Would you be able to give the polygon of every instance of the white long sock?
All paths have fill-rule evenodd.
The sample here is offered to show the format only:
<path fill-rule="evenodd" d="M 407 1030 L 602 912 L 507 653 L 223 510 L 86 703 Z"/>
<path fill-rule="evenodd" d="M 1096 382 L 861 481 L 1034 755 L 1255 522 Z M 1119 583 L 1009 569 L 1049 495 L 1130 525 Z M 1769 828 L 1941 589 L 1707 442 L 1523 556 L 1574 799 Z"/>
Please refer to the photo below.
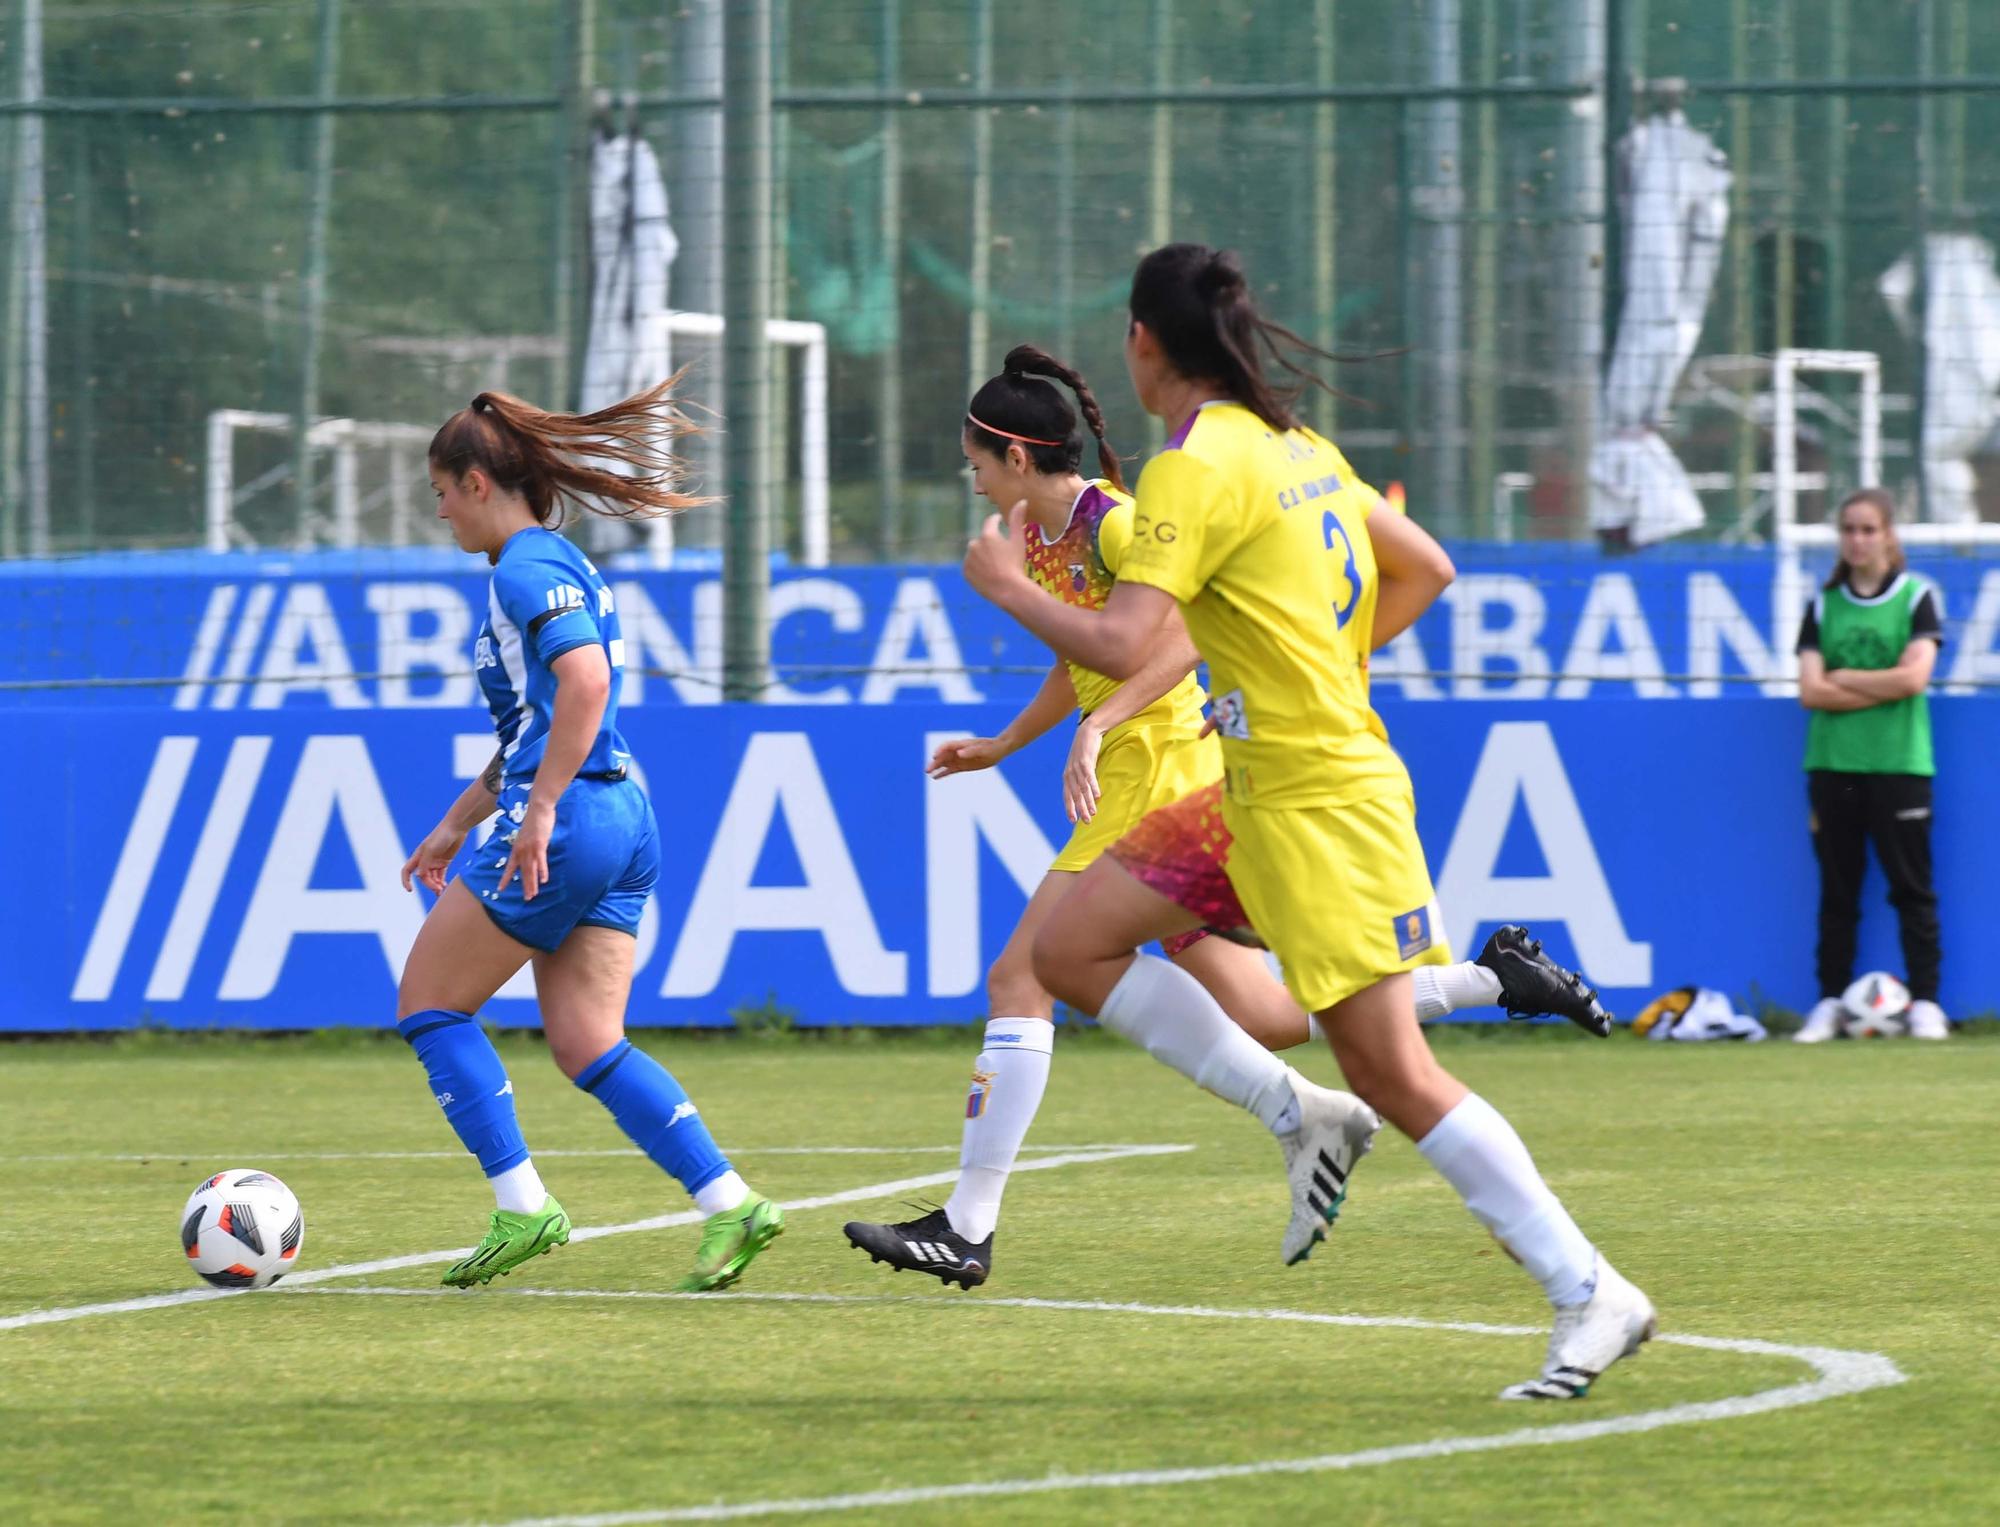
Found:
<path fill-rule="evenodd" d="M 989 1020 L 984 1031 L 984 1047 L 976 1059 L 962 1136 L 960 1177 L 944 1208 L 955 1232 L 976 1244 L 993 1233 L 1009 1174 L 1043 1096 L 1051 1063 L 1054 1030 L 1051 1021 L 1031 1018 L 1007 1017 Z"/>
<path fill-rule="evenodd" d="M 1297 1127 L 1297 1106 L 1289 1080 L 1289 1068 L 1236 1025 L 1199 981 L 1165 959 L 1141 953 L 1108 996 L 1097 1018 L 1104 1026 L 1129 1039 L 1200 1086 L 1256 1115 L 1274 1133 L 1284 1134 Z"/>
<path fill-rule="evenodd" d="M 549 1194 L 530 1158 L 489 1178 L 499 1208 L 514 1213 L 531 1214 L 540 1211 Z"/>
<path fill-rule="evenodd" d="M 1504 1117 L 1476 1094 L 1468 1094 L 1418 1144 L 1418 1149 L 1460 1194 L 1469 1209 L 1539 1282 L 1553 1305 L 1561 1306 L 1584 1302 L 1595 1283 L 1596 1251 L 1539 1174 L 1524 1143 Z"/>
<path fill-rule="evenodd" d="M 1462 961 L 1446 966 L 1422 966 L 1411 973 L 1419 1022 L 1432 1020 L 1463 1008 L 1496 1004 L 1502 995 L 1499 977 L 1486 967 L 1470 961 Z"/>
<path fill-rule="evenodd" d="M 751 1192 L 743 1178 L 732 1169 L 706 1183 L 692 1195 L 697 1211 L 707 1216 L 738 1208 Z"/>

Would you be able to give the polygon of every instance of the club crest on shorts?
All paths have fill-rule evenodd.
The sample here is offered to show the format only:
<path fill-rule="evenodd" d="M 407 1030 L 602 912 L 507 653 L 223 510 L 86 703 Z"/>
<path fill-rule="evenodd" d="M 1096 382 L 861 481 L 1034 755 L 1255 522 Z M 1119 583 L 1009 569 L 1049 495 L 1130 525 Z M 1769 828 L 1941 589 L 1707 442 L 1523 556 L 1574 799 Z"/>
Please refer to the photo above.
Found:
<path fill-rule="evenodd" d="M 1427 906 L 1397 916 L 1394 920 L 1395 935 L 1400 959 L 1407 962 L 1432 947 L 1431 912 Z"/>

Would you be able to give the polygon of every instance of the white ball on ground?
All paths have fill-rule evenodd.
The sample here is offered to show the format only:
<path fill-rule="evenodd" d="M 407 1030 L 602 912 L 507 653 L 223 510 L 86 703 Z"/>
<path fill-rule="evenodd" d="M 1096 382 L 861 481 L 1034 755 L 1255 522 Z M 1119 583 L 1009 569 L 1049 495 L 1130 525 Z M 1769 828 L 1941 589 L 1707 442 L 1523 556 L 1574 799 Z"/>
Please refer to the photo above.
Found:
<path fill-rule="evenodd" d="M 1887 972 L 1871 972 L 1854 981 L 1843 994 L 1841 1002 L 1846 1015 L 1846 1030 L 1853 1037 L 1890 1037 L 1905 1033 L 1905 1016 L 1910 1006 L 1910 994 L 1902 981 Z"/>
<path fill-rule="evenodd" d="M 216 1287 L 254 1290 L 268 1286 L 293 1268 L 303 1243 L 304 1219 L 298 1199 L 278 1177 L 257 1169 L 230 1169 L 207 1178 L 189 1197 L 181 1215 L 181 1245 L 195 1274 Z"/>

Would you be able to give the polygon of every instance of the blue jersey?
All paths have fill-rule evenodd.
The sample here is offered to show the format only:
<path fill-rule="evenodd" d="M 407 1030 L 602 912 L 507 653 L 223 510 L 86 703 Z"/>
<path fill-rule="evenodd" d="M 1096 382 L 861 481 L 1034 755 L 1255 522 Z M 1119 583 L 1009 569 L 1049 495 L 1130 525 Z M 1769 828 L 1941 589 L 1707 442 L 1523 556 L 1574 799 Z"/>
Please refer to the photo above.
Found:
<path fill-rule="evenodd" d="M 573 543 L 552 531 L 536 527 L 517 531 L 504 545 L 491 577 L 487 617 L 476 643 L 476 671 L 495 724 L 503 756 L 502 771 L 506 780 L 532 776 L 541 762 L 552 717 L 557 682 L 549 666 L 564 653 L 593 642 L 604 648 L 613 678 L 596 739 L 578 773 L 579 778 L 623 778 L 630 755 L 615 726 L 624 647 L 612 592 L 594 565 Z"/>

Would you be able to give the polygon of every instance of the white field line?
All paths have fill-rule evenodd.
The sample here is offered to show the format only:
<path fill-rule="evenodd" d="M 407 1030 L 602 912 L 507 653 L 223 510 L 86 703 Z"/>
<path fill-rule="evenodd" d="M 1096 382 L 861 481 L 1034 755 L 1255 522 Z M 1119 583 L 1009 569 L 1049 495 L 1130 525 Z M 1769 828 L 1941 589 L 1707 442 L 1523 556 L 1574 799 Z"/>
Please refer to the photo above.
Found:
<path fill-rule="evenodd" d="M 0 1155 L 0 1163 L 54 1163 L 252 1160 L 259 1161 L 305 1161 L 465 1159 L 465 1150 L 314 1152 L 231 1150 L 165 1150 L 149 1152 Z M 733 1157 L 794 1156 L 892 1156 L 959 1153 L 959 1144 L 895 1146 L 743 1146 L 733 1143 L 727 1154 Z M 643 1157 L 635 1147 L 534 1150 L 535 1158 L 596 1158 Z M 1067 1153 L 1113 1149 L 1150 1150 L 1149 1146 L 1114 1144 L 1023 1144 L 1023 1154 Z"/>
<path fill-rule="evenodd" d="M 200 1288 L 122 1300 L 26 1312 L 0 1318 L 0 1331 L 239 1297 L 250 1291 Z M 287 1288 L 453 1261 L 470 1253 L 468 1246 L 300 1271 L 286 1276 Z M 888 1197 L 957 1180 L 955 1169 L 869 1184 L 829 1194 L 786 1201 L 780 1206 L 788 1211 L 800 1211 Z M 1013 1168 L 1016 1173 L 1193 1151 L 1188 1144 L 1126 1144 L 1091 1148 L 1020 1162 Z M 692 1209 L 619 1224 L 579 1228 L 572 1233 L 572 1242 L 698 1223 L 704 1216 Z"/>
<path fill-rule="evenodd" d="M 1518 1448 L 1572 1443 L 1704 1422 L 1733 1420 L 1905 1383 L 1908 1377 L 1886 1355 L 1756 1340 L 1662 1334 L 1660 1342 L 1716 1351 L 1789 1358 L 1804 1363 L 1817 1374 L 1809 1381 L 1721 1400 L 1688 1403 L 1630 1415 L 1298 1458 L 1168 1469 L 1079 1474 L 915 1487 L 839 1495 L 515 1519 L 503 1527 L 637 1527 L 641 1524 L 731 1520 L 754 1517 L 859 1511 L 958 1500 L 1082 1491 L 1152 1488 L 1281 1474 L 1311 1474 Z M 1404 1329 L 1515 1337 L 1540 1334 L 1542 1328 L 1318 1313 L 1277 1309 L 1253 1310 L 1022 1298 L 929 1299 L 782 1293 L 741 1293 L 730 1297 L 748 1301 L 861 1305 L 921 1305 L 928 1310 L 990 1309 L 997 1306 L 1046 1311 Z M 548 1289 L 509 1289 L 504 1296 L 536 1298 L 697 1299 L 713 1296 Z M 324 1289 L 315 1292 L 386 1296 L 426 1296 L 447 1291 L 427 1289 Z"/>

